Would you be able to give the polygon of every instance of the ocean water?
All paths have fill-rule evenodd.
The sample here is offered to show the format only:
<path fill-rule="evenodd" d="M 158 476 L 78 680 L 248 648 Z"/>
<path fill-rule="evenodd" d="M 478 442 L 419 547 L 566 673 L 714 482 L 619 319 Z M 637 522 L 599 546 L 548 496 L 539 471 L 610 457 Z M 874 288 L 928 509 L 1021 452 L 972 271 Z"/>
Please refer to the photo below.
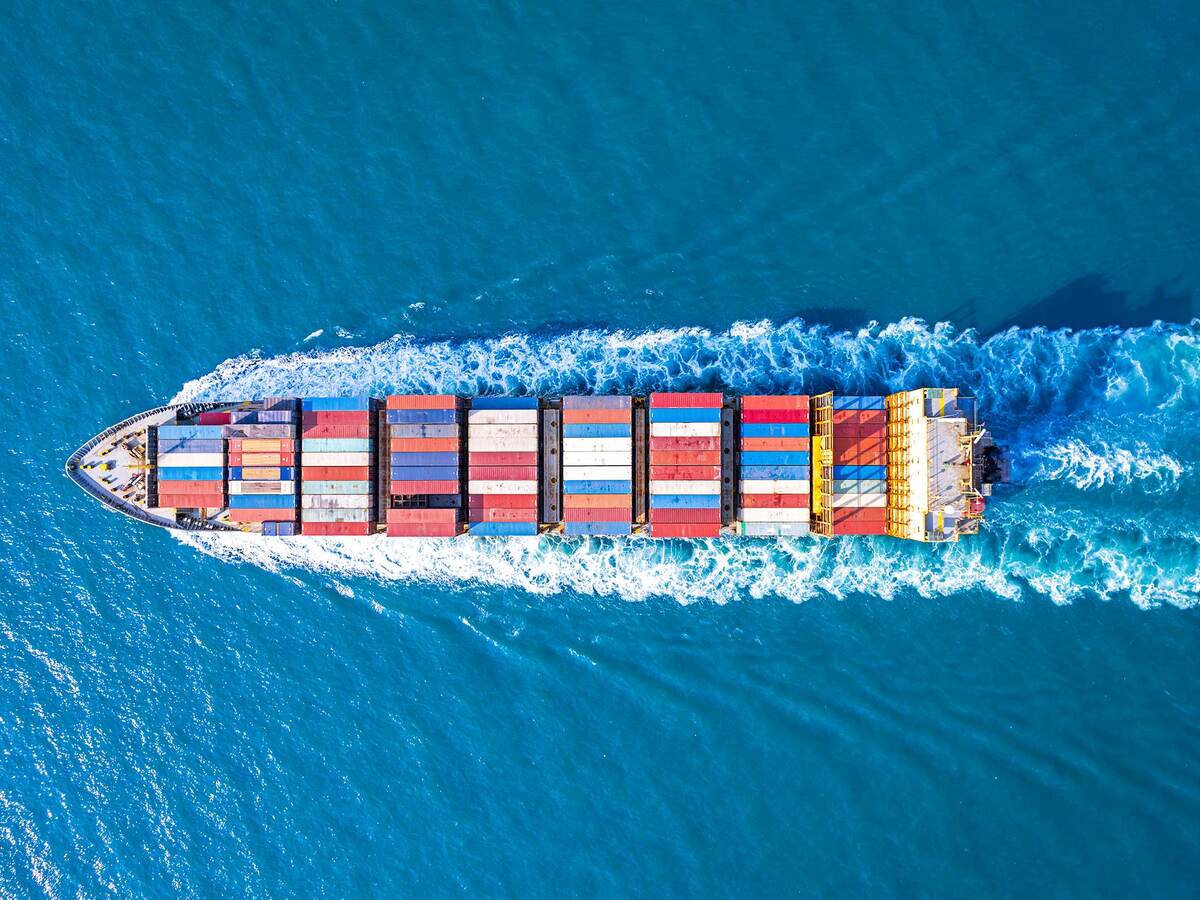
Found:
<path fill-rule="evenodd" d="M 1186 4 L 639 4 L 519 3 L 39 4 L 20 0 L 0 6 L 0 408 L 7 423 L 0 450 L 0 896 L 1193 896 L 1200 879 L 1200 327 L 1194 293 L 1200 284 L 1200 22 Z M 108 514 L 62 477 L 61 461 L 102 426 L 165 400 L 358 391 L 888 390 L 929 384 L 970 389 L 1013 458 L 1014 484 L 997 492 L 983 534 L 952 547 L 918 547 L 887 540 L 365 542 L 179 537 Z"/>

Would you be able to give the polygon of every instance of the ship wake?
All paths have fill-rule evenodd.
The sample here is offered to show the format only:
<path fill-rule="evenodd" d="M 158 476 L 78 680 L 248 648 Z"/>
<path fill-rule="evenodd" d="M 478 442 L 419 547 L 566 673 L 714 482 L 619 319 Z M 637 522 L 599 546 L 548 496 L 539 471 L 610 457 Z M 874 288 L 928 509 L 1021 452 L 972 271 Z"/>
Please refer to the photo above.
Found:
<path fill-rule="evenodd" d="M 1013 600 L 1037 595 L 1061 604 L 1089 596 L 1186 607 L 1200 603 L 1200 503 L 1193 481 L 1200 459 L 1200 324 L 1078 330 L 1012 329 L 989 337 L 910 319 L 850 332 L 800 322 L 739 324 L 720 334 L 697 328 L 634 332 L 587 330 L 552 336 L 520 334 L 489 340 L 433 343 L 401 335 L 374 346 L 229 359 L 215 371 L 184 386 L 175 402 L 250 396 L 410 392 L 503 393 L 634 392 L 717 389 L 740 393 L 818 391 L 874 394 L 925 386 L 956 385 L 976 394 L 990 429 L 1012 450 L 1014 484 L 993 501 L 983 533 L 953 546 L 933 547 L 882 538 L 693 541 L 514 539 L 401 540 L 228 537 L 183 534 L 179 538 L 206 553 L 282 571 L 296 569 L 388 580 L 491 585 L 541 593 L 568 591 L 643 599 L 668 596 L 684 603 L 776 595 L 798 602 L 820 596 L 951 596 L 979 590 Z"/>

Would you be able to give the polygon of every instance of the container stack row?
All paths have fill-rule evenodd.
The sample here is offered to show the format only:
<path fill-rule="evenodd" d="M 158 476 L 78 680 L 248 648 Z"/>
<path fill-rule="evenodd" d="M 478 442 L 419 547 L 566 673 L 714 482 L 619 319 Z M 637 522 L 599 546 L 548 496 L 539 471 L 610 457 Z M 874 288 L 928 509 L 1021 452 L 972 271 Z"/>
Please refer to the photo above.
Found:
<path fill-rule="evenodd" d="M 302 436 L 301 449 L 302 479 L 301 518 L 303 534 L 322 536 L 365 536 L 374 532 L 372 402 L 369 397 L 307 398 L 302 401 Z"/>
<path fill-rule="evenodd" d="M 782 396 L 744 396 L 741 400 L 739 478 L 740 503 L 738 511 L 737 534 L 749 536 L 796 536 L 809 534 L 810 480 L 810 452 L 809 399 L 808 395 Z"/>
<path fill-rule="evenodd" d="M 157 469 L 158 506 L 166 508 L 222 509 L 225 505 L 225 458 L 222 431 L 219 425 L 189 425 L 159 425 L 157 432 L 157 453 L 155 461 Z"/>
<path fill-rule="evenodd" d="M 474 399 L 468 415 L 468 518 L 470 533 L 477 535 L 534 535 L 538 534 L 539 440 L 539 400 L 531 397 L 480 397 Z"/>
<path fill-rule="evenodd" d="M 294 534 L 297 515 L 297 496 L 295 472 L 296 426 L 295 401 L 289 398 L 265 402 L 266 409 L 249 409 L 209 415 L 226 417 L 222 427 L 228 447 L 229 520 L 241 523 L 262 523 L 264 535 Z"/>
<path fill-rule="evenodd" d="M 568 535 L 630 535 L 632 520 L 633 441 L 632 436 L 632 398 L 628 396 L 565 396 L 562 401 L 562 442 L 563 532 Z"/>
<path fill-rule="evenodd" d="M 390 460 L 390 507 L 387 512 L 387 533 L 389 537 L 450 537 L 459 533 L 461 496 L 460 469 L 460 418 L 458 399 L 453 395 L 391 395 L 386 399 Z"/>
<path fill-rule="evenodd" d="M 886 533 L 887 471 L 886 427 L 886 402 L 884 397 L 864 397 L 834 396 L 832 403 L 833 460 L 832 477 L 833 533 L 845 535 L 882 535 Z"/>
<path fill-rule="evenodd" d="M 721 393 L 651 393 L 650 398 L 650 461 L 649 476 L 650 536 L 657 538 L 709 538 L 718 536 L 721 528 L 721 415 L 724 398 Z"/>

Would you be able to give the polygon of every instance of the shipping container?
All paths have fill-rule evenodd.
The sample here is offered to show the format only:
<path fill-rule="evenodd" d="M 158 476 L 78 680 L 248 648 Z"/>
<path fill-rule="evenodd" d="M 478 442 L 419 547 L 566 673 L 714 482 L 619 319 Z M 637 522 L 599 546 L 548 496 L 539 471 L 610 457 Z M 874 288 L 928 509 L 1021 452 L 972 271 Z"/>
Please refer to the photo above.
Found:
<path fill-rule="evenodd" d="M 740 500 L 741 509 L 754 508 L 796 508 L 801 507 L 807 509 L 810 505 L 810 493 L 744 493 Z"/>
<path fill-rule="evenodd" d="M 832 407 L 834 411 L 843 410 L 886 410 L 886 399 L 881 396 L 845 396 L 835 395 L 832 399 Z"/>
<path fill-rule="evenodd" d="M 459 399 L 454 395 L 447 394 L 433 395 L 425 395 L 405 394 L 403 395 L 389 395 L 386 399 L 386 406 L 387 410 L 400 409 L 456 409 Z"/>
<path fill-rule="evenodd" d="M 631 481 L 633 476 L 632 466 L 563 466 L 562 476 L 565 481 Z"/>
<path fill-rule="evenodd" d="M 694 480 L 716 480 L 721 478 L 721 466 L 671 466 L 653 465 L 648 468 L 650 481 L 658 481 L 679 479 Z"/>
<path fill-rule="evenodd" d="M 782 523 L 752 522 L 737 522 L 735 528 L 736 533 L 742 536 L 753 537 L 804 537 L 810 534 L 808 522 Z"/>
<path fill-rule="evenodd" d="M 632 405 L 632 398 L 628 395 L 570 395 L 562 397 L 562 406 L 564 411 L 608 409 L 630 410 Z"/>
<path fill-rule="evenodd" d="M 478 442 L 484 439 L 529 439 L 536 440 L 538 435 L 538 426 L 527 424 L 478 424 L 472 423 L 469 427 L 468 434 L 470 442 Z"/>
<path fill-rule="evenodd" d="M 741 427 L 741 437 L 746 438 L 780 437 L 789 438 L 806 438 L 810 436 L 809 431 L 810 426 L 806 423 L 769 423 L 747 424 L 743 423 Z"/>
<path fill-rule="evenodd" d="M 174 467 L 169 470 L 171 478 L 177 480 L 200 481 L 224 481 L 225 468 L 221 466 L 213 467 Z"/>
<path fill-rule="evenodd" d="M 720 536 L 720 523 L 681 523 L 677 524 L 665 523 L 651 524 L 650 533 L 651 538 L 686 538 L 691 539 L 716 538 Z"/>
<path fill-rule="evenodd" d="M 500 452 L 479 451 L 468 453 L 468 466 L 538 466 L 538 455 L 536 451 L 520 452 Z"/>
<path fill-rule="evenodd" d="M 563 509 L 563 521 L 619 521 L 623 520 L 628 523 L 631 517 L 631 507 L 627 505 L 615 505 L 606 507 L 574 507 Z"/>
<path fill-rule="evenodd" d="M 886 494 L 856 493 L 848 494 L 833 494 L 832 499 L 832 507 L 837 508 L 847 507 L 864 508 L 878 508 L 882 509 L 886 507 Z"/>
<path fill-rule="evenodd" d="M 198 420 L 200 425 L 220 425 L 230 423 L 230 412 L 217 412 L 211 411 L 199 413 Z"/>
<path fill-rule="evenodd" d="M 295 454 L 290 453 L 243 453 L 229 454 L 226 459 L 226 465 L 230 467 L 290 467 L 295 465 Z"/>
<path fill-rule="evenodd" d="M 679 465 L 688 466 L 693 465 L 720 466 L 722 453 L 718 450 L 714 451 L 659 451 L 651 450 L 650 455 L 650 466 L 672 466 Z"/>
<path fill-rule="evenodd" d="M 681 423 L 659 422 L 650 424 L 649 431 L 651 437 L 719 437 L 721 432 L 721 422 L 687 422 Z M 789 427 L 787 426 L 758 426 L 762 427 Z"/>
<path fill-rule="evenodd" d="M 302 468 L 302 480 L 340 480 L 359 481 L 370 480 L 372 470 L 370 466 L 346 467 L 314 466 L 305 465 Z"/>
<path fill-rule="evenodd" d="M 486 437 L 476 438 L 469 435 L 468 440 L 468 452 L 537 452 L 540 443 L 536 437 L 528 438 L 504 438 Z"/>
<path fill-rule="evenodd" d="M 468 472 L 469 478 L 476 481 L 535 480 L 539 477 L 538 467 L 534 466 L 470 466 Z"/>
<path fill-rule="evenodd" d="M 192 508 L 219 509 L 225 506 L 222 496 L 210 494 L 165 494 L 160 489 L 157 506 L 165 508 Z"/>
<path fill-rule="evenodd" d="M 540 405 L 539 399 L 535 397 L 516 397 L 503 396 L 499 397 L 474 397 L 471 401 L 471 410 L 494 409 L 538 409 Z"/>
<path fill-rule="evenodd" d="M 477 409 L 469 411 L 467 418 L 470 427 L 474 428 L 481 425 L 522 424 L 536 426 L 539 420 L 539 409 Z"/>
<path fill-rule="evenodd" d="M 414 524 L 419 523 L 426 524 L 439 523 L 443 524 L 457 522 L 458 510 L 453 508 L 437 509 L 414 508 L 412 509 L 387 509 L 386 514 L 386 520 L 388 524 L 398 524 L 405 523 Z"/>
<path fill-rule="evenodd" d="M 321 424 L 307 425 L 301 429 L 301 434 L 304 440 L 331 438 L 366 438 L 371 436 L 371 426 L 368 422 L 358 424 Z"/>
<path fill-rule="evenodd" d="M 810 478 L 810 466 L 774 466 L 742 465 L 739 470 L 739 476 L 745 480 L 772 481 L 801 481 L 808 482 Z"/>
<path fill-rule="evenodd" d="M 371 490 L 370 481 L 317 481 L 305 480 L 302 487 L 304 494 L 321 495 L 352 494 L 369 494 Z"/>
<path fill-rule="evenodd" d="M 228 484 L 228 494 L 295 494 L 295 481 L 233 481 Z"/>
<path fill-rule="evenodd" d="M 334 438 L 330 439 L 307 439 L 303 441 L 302 447 L 305 454 L 320 453 L 369 453 L 372 447 L 372 443 L 369 438 Z"/>
<path fill-rule="evenodd" d="M 389 443 L 389 452 L 403 452 L 436 453 L 450 452 L 457 455 L 460 448 L 460 440 L 456 437 L 450 438 L 390 438 Z"/>
<path fill-rule="evenodd" d="M 227 515 L 229 520 L 236 523 L 255 523 L 280 520 L 281 516 L 289 515 L 289 510 L 264 508 L 252 509 L 230 509 Z"/>
<path fill-rule="evenodd" d="M 807 522 L 809 518 L 809 511 L 807 507 L 743 507 L 739 512 L 738 517 L 740 521 L 751 522 L 789 522 L 800 521 Z"/>
<path fill-rule="evenodd" d="M 490 508 L 514 508 L 537 509 L 538 494 L 506 494 L 484 495 L 471 495 L 468 500 L 468 510 L 476 510 Z"/>
<path fill-rule="evenodd" d="M 722 412 L 721 407 L 666 408 L 654 407 L 649 412 L 649 420 L 651 424 L 671 424 L 720 423 Z"/>
<path fill-rule="evenodd" d="M 743 466 L 809 466 L 809 452 L 797 451 L 792 452 L 782 451 L 745 451 L 741 452 L 741 462 Z"/>
<path fill-rule="evenodd" d="M 564 479 L 563 484 L 564 493 L 593 494 L 628 494 L 632 492 L 632 483 L 628 480 L 572 480 Z"/>
<path fill-rule="evenodd" d="M 392 495 L 450 494 L 459 492 L 459 480 L 454 480 L 418 481 L 401 481 L 391 480 L 389 490 Z"/>
<path fill-rule="evenodd" d="M 347 411 L 304 411 L 300 420 L 304 426 L 325 425 L 339 425 L 343 426 L 364 425 L 369 425 L 371 421 L 371 413 L 367 412 Z"/>
<path fill-rule="evenodd" d="M 516 507 L 484 507 L 470 510 L 470 522 L 527 522 L 536 520 L 536 509 Z"/>
<path fill-rule="evenodd" d="M 626 536 L 631 533 L 632 527 L 627 517 L 625 520 L 605 522 L 599 521 L 569 521 L 563 523 L 563 534 L 567 536 Z"/>
<path fill-rule="evenodd" d="M 352 453 L 318 452 L 312 453 L 305 451 L 302 456 L 302 462 L 305 468 L 312 466 L 370 466 L 373 462 L 371 453 L 365 452 Z"/>
<path fill-rule="evenodd" d="M 834 465 L 832 469 L 833 480 L 847 480 L 851 479 L 880 480 L 886 478 L 886 466 L 882 465 L 864 466 L 840 466 Z"/>
<path fill-rule="evenodd" d="M 306 536 L 368 536 L 374 532 L 374 527 L 372 523 L 332 523 L 306 522 L 301 525 L 301 533 Z"/>
<path fill-rule="evenodd" d="M 721 407 L 724 403 L 724 393 L 706 393 L 656 392 L 649 395 L 649 403 L 652 408 L 670 407 L 675 408 L 710 407 Z"/>
<path fill-rule="evenodd" d="M 229 467 L 228 476 L 230 480 L 294 480 L 296 471 L 295 467 Z"/>
<path fill-rule="evenodd" d="M 656 508 L 650 510 L 650 524 L 710 523 L 720 524 L 722 511 L 716 507 L 708 508 Z"/>
<path fill-rule="evenodd" d="M 468 494 L 527 494 L 536 495 L 538 491 L 538 481 L 534 480 L 472 480 L 468 482 Z"/>
<path fill-rule="evenodd" d="M 739 489 L 742 494 L 772 494 L 811 493 L 809 489 L 810 483 L 807 479 L 801 480 L 769 480 L 743 479 L 739 482 Z"/>
<path fill-rule="evenodd" d="M 748 395 L 742 397 L 740 402 L 742 411 L 773 410 L 798 410 L 807 413 L 809 409 L 810 399 L 809 395 Z"/>
<path fill-rule="evenodd" d="M 631 438 L 631 425 L 627 423 L 609 423 L 605 424 L 563 424 L 562 432 L 564 439 L 581 438 L 624 438 L 629 442 Z"/>
<path fill-rule="evenodd" d="M 223 437 L 223 425 L 160 425 L 157 430 L 159 440 L 186 438 L 213 439 L 219 439 Z"/>
<path fill-rule="evenodd" d="M 775 410 L 743 410 L 739 420 L 744 424 L 787 423 L 808 423 L 808 410 L 788 410 L 779 409 Z"/>
<path fill-rule="evenodd" d="M 388 524 L 386 533 L 389 538 L 403 538 L 407 537 L 422 538 L 449 538 L 457 536 L 462 531 L 462 526 L 456 522 L 448 523 L 406 523 Z"/>
<path fill-rule="evenodd" d="M 459 470 L 457 466 L 424 466 L 420 467 L 411 466 L 407 467 L 390 467 L 392 481 L 444 481 L 457 480 L 459 476 Z"/>
<path fill-rule="evenodd" d="M 719 451 L 721 447 L 721 441 L 719 435 L 710 437 L 650 437 L 649 442 L 649 448 L 653 451 L 659 450 L 676 451 L 688 450 L 693 451 Z"/>
<path fill-rule="evenodd" d="M 563 510 L 578 509 L 609 508 L 621 507 L 632 511 L 632 493 L 622 494 L 596 493 L 592 494 L 578 493 L 566 493 L 562 499 Z"/>
<path fill-rule="evenodd" d="M 157 449 L 158 454 L 164 454 L 179 451 L 193 453 L 221 453 L 225 448 L 225 441 L 217 439 L 174 439 L 164 440 L 160 439 Z"/>
<path fill-rule="evenodd" d="M 538 532 L 538 524 L 534 522 L 484 522 L 476 523 L 472 522 L 468 527 L 469 533 L 476 536 L 536 536 Z"/>
<path fill-rule="evenodd" d="M 810 451 L 810 438 L 750 438 L 742 437 L 739 445 L 742 451 Z"/>
<path fill-rule="evenodd" d="M 279 438 L 265 439 L 247 439 L 235 438 L 228 441 L 228 447 L 229 451 L 248 452 L 294 452 L 296 443 L 294 439 L 283 439 Z"/>
<path fill-rule="evenodd" d="M 712 494 L 702 493 L 674 493 L 668 494 L 652 493 L 650 497 L 650 508 L 720 508 L 721 498 L 719 493 Z"/>
<path fill-rule="evenodd" d="M 692 480 L 677 479 L 673 480 L 651 481 L 649 486 L 651 493 L 655 495 L 676 494 L 720 494 L 721 489 L 719 480 Z"/>
<path fill-rule="evenodd" d="M 249 424 L 245 425 L 227 425 L 221 427 L 223 437 L 233 439 L 261 439 L 278 438 L 289 439 L 294 438 L 296 431 L 295 426 L 290 424 L 264 424 L 260 425 Z"/>
<path fill-rule="evenodd" d="M 320 397 L 302 398 L 300 407 L 306 412 L 312 411 L 316 412 L 339 411 L 369 411 L 372 407 L 371 397 L 366 396 L 359 396 L 355 397 Z"/>
<path fill-rule="evenodd" d="M 443 466 L 458 467 L 460 458 L 458 452 L 394 452 L 390 454 L 391 467 L 416 466 Z"/>
<path fill-rule="evenodd" d="M 561 419 L 564 425 L 571 424 L 629 424 L 631 420 L 631 413 L 629 409 L 599 409 L 563 409 L 561 413 Z"/>
<path fill-rule="evenodd" d="M 296 506 L 296 496 L 291 494 L 279 495 L 253 494 L 255 495 L 232 495 L 228 497 L 228 507 L 233 508 L 287 508 Z"/>
<path fill-rule="evenodd" d="M 169 494 L 197 494 L 214 495 L 218 497 L 223 496 L 225 489 L 223 481 L 175 480 L 158 479 L 158 491 L 160 495 Z"/>
<path fill-rule="evenodd" d="M 572 444 L 564 442 L 561 456 L 563 467 L 578 466 L 632 466 L 632 447 L 629 451 L 613 452 L 578 451 L 572 449 Z"/>
<path fill-rule="evenodd" d="M 177 451 L 167 454 L 160 453 L 157 458 L 158 468 L 179 467 L 200 467 L 223 466 L 225 461 L 225 456 L 221 453 L 196 453 Z"/>
<path fill-rule="evenodd" d="M 367 509 L 372 506 L 373 496 L 369 494 L 337 494 L 319 495 L 306 493 L 301 498 L 301 508 L 306 509 Z"/>
<path fill-rule="evenodd" d="M 360 509 L 327 509 L 305 508 L 300 510 L 302 522 L 354 522 L 371 523 L 373 514 L 371 510 L 366 508 Z"/>
<path fill-rule="evenodd" d="M 442 409 L 408 410 L 394 409 L 386 411 L 386 420 L 389 425 L 418 424 L 455 424 L 458 420 L 457 409 Z"/>

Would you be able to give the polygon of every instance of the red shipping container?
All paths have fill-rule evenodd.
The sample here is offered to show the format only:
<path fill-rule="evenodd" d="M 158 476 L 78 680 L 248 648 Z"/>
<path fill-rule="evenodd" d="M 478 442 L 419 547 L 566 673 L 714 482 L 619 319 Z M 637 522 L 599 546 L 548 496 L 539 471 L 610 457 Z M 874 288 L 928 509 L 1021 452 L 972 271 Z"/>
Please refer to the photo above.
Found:
<path fill-rule="evenodd" d="M 743 508 L 808 508 L 810 504 L 810 495 L 806 493 L 784 494 L 769 494 L 743 493 L 740 504 Z"/>
<path fill-rule="evenodd" d="M 859 423 L 863 425 L 886 425 L 887 418 L 887 414 L 886 410 L 865 410 L 860 413 Z"/>
<path fill-rule="evenodd" d="M 563 511 L 563 521 L 577 522 L 581 521 L 626 522 L 631 520 L 632 515 L 630 506 L 616 507 L 570 508 Z"/>
<path fill-rule="evenodd" d="M 372 468 L 368 466 L 359 467 L 355 466 L 302 466 L 302 480 L 309 481 L 336 480 L 353 481 L 368 481 L 371 476 Z M 436 493 L 436 491 L 428 491 L 428 493 Z"/>
<path fill-rule="evenodd" d="M 810 395 L 748 395 L 741 398 L 742 410 L 772 410 L 783 409 L 808 411 L 810 402 Z"/>
<path fill-rule="evenodd" d="M 860 424 L 861 417 L 864 412 L 857 410 L 832 410 L 832 423 L 835 427 L 840 424 L 851 424 L 855 425 Z"/>
<path fill-rule="evenodd" d="M 704 523 L 715 523 L 719 525 L 721 521 L 721 510 L 716 508 L 707 509 L 650 509 L 650 521 L 652 525 L 663 524 Z"/>
<path fill-rule="evenodd" d="M 781 438 L 769 437 L 749 438 L 743 437 L 740 442 L 740 449 L 744 451 L 810 451 L 810 438 Z"/>
<path fill-rule="evenodd" d="M 458 522 L 452 523 L 399 523 L 387 525 L 387 537 L 392 538 L 415 537 L 438 537 L 451 538 L 457 536 L 463 528 Z"/>
<path fill-rule="evenodd" d="M 672 408 L 723 407 L 724 397 L 723 393 L 656 392 L 649 395 L 650 406 L 656 408 Z"/>
<path fill-rule="evenodd" d="M 808 409 L 788 410 L 784 409 L 762 410 L 744 409 L 741 414 L 741 422 L 748 424 L 771 423 L 808 423 Z"/>
<path fill-rule="evenodd" d="M 468 509 L 472 511 L 493 508 L 519 508 L 536 510 L 538 503 L 537 495 L 529 494 L 491 494 L 487 495 L 473 494 L 468 496 Z"/>
<path fill-rule="evenodd" d="M 627 409 L 563 409 L 562 414 L 562 424 L 629 424 L 631 420 L 631 411 Z"/>
<path fill-rule="evenodd" d="M 721 478 L 721 466 L 650 466 L 649 478 L 653 481 L 662 480 L 714 480 Z"/>
<path fill-rule="evenodd" d="M 886 518 L 886 508 L 835 507 L 833 511 L 833 518 L 834 524 L 853 522 L 884 522 Z"/>
<path fill-rule="evenodd" d="M 632 494 L 564 494 L 562 499 L 564 510 L 577 509 L 608 508 L 619 506 L 629 510 L 632 503 Z"/>
<path fill-rule="evenodd" d="M 716 538 L 720 536 L 720 524 L 714 523 L 682 523 L 678 524 L 664 523 L 651 525 L 650 534 L 651 538 Z"/>
<path fill-rule="evenodd" d="M 230 424 L 231 420 L 231 412 L 204 412 L 199 414 L 198 421 L 199 425 L 223 425 Z"/>
<path fill-rule="evenodd" d="M 216 495 L 219 497 L 223 495 L 224 489 L 224 482 L 216 480 L 209 481 L 191 480 L 165 479 L 160 478 L 158 482 L 158 490 L 160 494 Z"/>
<path fill-rule="evenodd" d="M 527 467 L 532 466 L 536 468 L 538 460 L 537 451 L 520 452 L 478 451 L 468 453 L 468 466 L 522 466 Z"/>
<path fill-rule="evenodd" d="M 457 408 L 457 396 L 442 394 L 433 395 L 404 394 L 386 396 L 386 408 L 390 410 L 451 409 Z"/>
<path fill-rule="evenodd" d="M 722 454 L 718 451 L 650 451 L 650 465 L 655 466 L 694 465 L 719 466 Z"/>
<path fill-rule="evenodd" d="M 289 521 L 295 521 L 295 511 L 288 509 L 256 509 L 244 508 L 229 510 L 229 517 L 231 521 L 242 522 Z"/>
<path fill-rule="evenodd" d="M 370 424 L 372 413 L 368 411 L 303 411 L 302 416 L 302 424 L 307 425 L 359 425 Z"/>
<path fill-rule="evenodd" d="M 158 505 L 164 507 L 176 507 L 216 509 L 222 508 L 225 504 L 221 495 L 205 494 L 183 494 L 177 493 L 165 494 L 160 491 Z"/>
<path fill-rule="evenodd" d="M 373 523 L 346 522 L 340 523 L 329 523 L 307 522 L 301 525 L 301 532 L 307 536 L 367 536 L 375 533 L 375 527 Z"/>
<path fill-rule="evenodd" d="M 455 438 L 390 438 L 389 443 L 389 452 L 459 452 L 460 446 L 459 440 Z"/>
<path fill-rule="evenodd" d="M 517 481 L 538 480 L 538 468 L 534 466 L 470 466 L 468 471 L 470 480 L 493 481 L 499 481 L 512 480 Z"/>
<path fill-rule="evenodd" d="M 369 438 L 371 434 L 370 424 L 313 424 L 304 426 L 301 431 L 303 438 L 310 439 L 345 438 Z"/>
<path fill-rule="evenodd" d="M 537 522 L 537 508 L 493 507 L 488 507 L 481 509 L 471 509 L 469 516 L 470 521 L 475 522 Z"/>
<path fill-rule="evenodd" d="M 458 510 L 454 508 L 446 509 L 416 508 L 403 508 L 399 509 L 387 509 L 386 514 L 386 521 L 390 524 L 429 524 L 433 523 L 440 524 L 453 523 L 458 520 Z"/>
<path fill-rule="evenodd" d="M 461 490 L 458 480 L 413 480 L 411 481 L 391 481 L 389 491 L 391 495 L 447 494 L 457 494 Z"/>
<path fill-rule="evenodd" d="M 649 440 L 651 450 L 720 450 L 721 440 L 719 436 L 705 437 L 652 437 Z"/>

